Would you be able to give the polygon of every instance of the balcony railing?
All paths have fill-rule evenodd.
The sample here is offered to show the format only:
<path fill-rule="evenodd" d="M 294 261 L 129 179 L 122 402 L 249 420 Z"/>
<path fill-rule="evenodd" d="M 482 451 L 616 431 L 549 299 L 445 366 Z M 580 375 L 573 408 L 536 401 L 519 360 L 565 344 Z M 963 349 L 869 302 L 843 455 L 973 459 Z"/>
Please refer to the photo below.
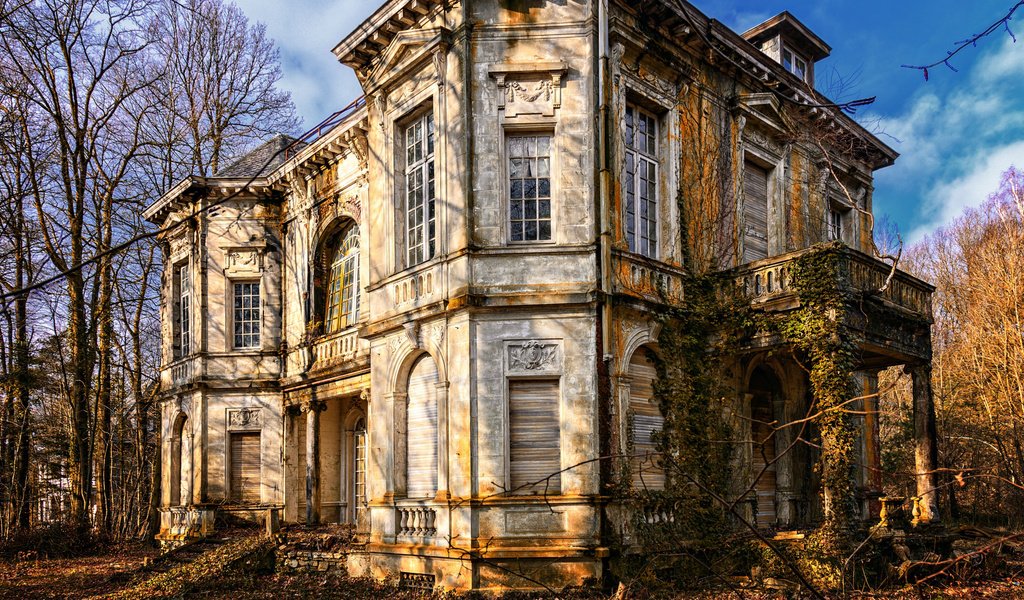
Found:
<path fill-rule="evenodd" d="M 186 357 L 175 361 L 163 369 L 163 384 L 165 389 L 174 388 L 185 385 L 192 382 L 195 372 L 196 357 Z"/>
<path fill-rule="evenodd" d="M 314 366 L 320 367 L 353 359 L 358 355 L 360 348 L 357 328 L 350 328 L 323 336 L 314 341 L 312 347 Z"/>
<path fill-rule="evenodd" d="M 682 271 L 656 260 L 639 255 L 618 251 L 614 251 L 614 292 L 656 302 L 673 303 L 681 300 L 683 294 Z"/>
<path fill-rule="evenodd" d="M 931 319 L 931 300 L 932 286 L 900 270 L 893 272 L 890 264 L 849 248 L 843 248 L 839 271 L 839 279 L 835 285 L 854 293 L 873 294 L 896 306 Z M 739 268 L 737 272 L 738 282 L 744 293 L 752 302 L 761 304 L 796 296 L 796 291 L 793 286 L 792 273 L 794 265 L 799 258 L 816 249 L 807 249 L 762 260 Z"/>

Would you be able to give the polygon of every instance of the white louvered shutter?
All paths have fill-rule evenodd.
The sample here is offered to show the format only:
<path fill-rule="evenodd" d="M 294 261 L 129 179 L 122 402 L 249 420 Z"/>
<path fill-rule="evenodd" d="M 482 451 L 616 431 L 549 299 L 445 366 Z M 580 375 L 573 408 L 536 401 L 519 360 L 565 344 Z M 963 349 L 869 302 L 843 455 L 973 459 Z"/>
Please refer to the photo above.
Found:
<path fill-rule="evenodd" d="M 517 494 L 559 494 L 561 489 L 560 482 L 561 458 L 560 451 L 559 384 L 558 379 L 548 380 L 509 381 L 510 460 L 510 480 L 509 490 Z M 538 485 L 526 486 L 540 481 Z"/>
<path fill-rule="evenodd" d="M 260 443 L 260 433 L 233 433 L 230 440 L 231 464 L 231 492 L 232 500 L 245 503 L 257 503 L 261 501 L 260 492 L 261 466 Z"/>
<path fill-rule="evenodd" d="M 407 496 L 411 498 L 423 498 L 436 496 L 437 488 L 438 456 L 437 430 L 438 424 L 437 402 L 436 398 L 438 375 L 435 363 L 429 356 L 424 356 L 417 361 L 411 370 L 408 389 L 407 424 Z"/>
<path fill-rule="evenodd" d="M 748 161 L 744 165 L 744 218 L 745 226 L 743 262 L 746 263 L 766 258 L 768 254 L 768 246 L 767 223 L 768 219 L 767 194 L 767 187 L 768 171 Z"/>
<path fill-rule="evenodd" d="M 635 352 L 629 366 L 630 386 L 629 405 L 632 417 L 633 455 L 631 473 L 633 488 L 641 490 L 663 490 L 665 486 L 665 473 L 657 454 L 657 448 L 652 435 L 663 428 L 664 420 L 659 407 L 654 401 L 653 385 L 657 375 L 657 371 L 653 363 L 644 356 L 642 350 Z"/>

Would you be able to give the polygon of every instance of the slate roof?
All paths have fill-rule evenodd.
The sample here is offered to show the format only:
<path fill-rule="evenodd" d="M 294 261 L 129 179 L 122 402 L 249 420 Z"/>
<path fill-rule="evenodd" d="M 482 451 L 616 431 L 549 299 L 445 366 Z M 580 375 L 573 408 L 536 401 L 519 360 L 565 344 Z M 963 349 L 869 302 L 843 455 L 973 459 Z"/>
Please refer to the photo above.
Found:
<path fill-rule="evenodd" d="M 239 159 L 216 173 L 214 177 L 233 178 L 264 177 L 268 175 L 285 162 L 286 158 L 284 150 L 289 146 L 297 141 L 294 137 L 282 134 L 278 134 L 243 156 Z M 296 149 L 306 146 L 302 141 L 296 145 Z"/>

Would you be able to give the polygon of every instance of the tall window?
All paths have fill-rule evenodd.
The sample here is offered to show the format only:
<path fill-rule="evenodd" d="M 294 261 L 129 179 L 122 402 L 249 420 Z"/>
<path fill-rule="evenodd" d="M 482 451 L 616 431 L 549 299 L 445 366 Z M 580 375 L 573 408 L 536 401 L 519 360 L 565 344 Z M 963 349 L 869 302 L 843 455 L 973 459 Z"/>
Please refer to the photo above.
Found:
<path fill-rule="evenodd" d="M 768 215 L 768 171 L 747 159 L 744 164 L 744 180 L 743 217 L 745 224 L 743 254 L 743 262 L 747 263 L 767 258 L 768 254 L 768 235 L 767 231 Z"/>
<path fill-rule="evenodd" d="M 260 282 L 238 282 L 233 284 L 234 310 L 233 318 L 234 336 L 234 349 L 252 349 L 259 348 L 261 344 L 260 335 L 261 313 Z"/>
<path fill-rule="evenodd" d="M 625 229 L 629 250 L 650 257 L 657 257 L 658 196 L 657 192 L 658 170 L 658 151 L 657 144 L 658 132 L 657 119 L 651 114 L 633 105 L 626 105 L 626 149 L 624 182 L 625 190 Z"/>
<path fill-rule="evenodd" d="M 512 136 L 508 137 L 510 230 L 512 241 L 546 241 L 552 239 L 551 214 L 550 135 L 532 135 L 530 136 Z"/>
<path fill-rule="evenodd" d="M 406 438 L 407 497 L 412 498 L 431 498 L 436 494 L 438 487 L 438 418 L 437 395 L 438 371 L 435 363 L 431 357 L 426 355 L 417 359 L 410 372 L 407 390 Z"/>
<path fill-rule="evenodd" d="M 177 309 L 175 317 L 175 332 L 177 339 L 175 358 L 181 358 L 191 354 L 191 299 L 192 289 L 190 269 L 188 262 L 175 268 L 174 277 L 177 290 Z"/>
<path fill-rule="evenodd" d="M 359 229 L 355 226 L 350 226 L 333 253 L 328 282 L 327 307 L 325 321 L 325 332 L 330 333 L 339 331 L 352 325 L 358 320 L 359 296 Z"/>
<path fill-rule="evenodd" d="M 834 241 L 839 241 L 843 240 L 843 215 L 842 211 L 833 206 L 830 206 L 827 212 L 828 239 Z"/>
<path fill-rule="evenodd" d="M 361 515 L 365 512 L 366 505 L 366 430 L 365 421 L 360 418 L 355 425 L 353 437 L 353 492 L 355 509 L 354 514 L 354 521 L 358 523 Z"/>
<path fill-rule="evenodd" d="M 404 140 L 406 153 L 405 172 L 406 185 L 405 189 L 406 235 L 408 266 L 412 266 L 428 260 L 434 255 L 436 246 L 435 174 L 434 157 L 434 120 L 432 112 L 429 111 L 404 128 Z"/>
<path fill-rule="evenodd" d="M 515 494 L 559 494 L 561 490 L 561 469 L 559 399 L 559 381 L 555 379 L 545 380 L 509 380 L 509 465 L 510 471 L 509 492 Z"/>

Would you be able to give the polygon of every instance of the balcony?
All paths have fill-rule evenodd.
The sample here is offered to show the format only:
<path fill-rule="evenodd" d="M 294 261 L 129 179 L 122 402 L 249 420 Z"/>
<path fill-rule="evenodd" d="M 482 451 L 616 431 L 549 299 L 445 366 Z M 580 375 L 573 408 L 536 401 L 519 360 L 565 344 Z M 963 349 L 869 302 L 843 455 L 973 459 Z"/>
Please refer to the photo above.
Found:
<path fill-rule="evenodd" d="M 368 356 L 368 346 L 359 340 L 357 328 L 352 327 L 338 332 L 327 334 L 314 340 L 311 347 L 313 369 L 318 370 L 328 368 L 355 360 L 356 358 Z"/>
<path fill-rule="evenodd" d="M 887 363 L 886 356 L 906 361 L 931 358 L 929 325 L 932 321 L 931 298 L 932 286 L 900 270 L 893 272 L 890 264 L 853 249 L 837 246 L 840 257 L 836 285 L 848 298 L 846 314 L 838 317 L 854 334 L 865 355 L 866 362 L 870 362 L 873 354 L 879 363 Z M 785 312 L 799 307 L 800 300 L 792 278 L 793 267 L 800 258 L 818 249 L 811 248 L 773 257 L 745 265 L 736 270 L 736 282 L 754 307 L 770 312 Z M 771 344 L 777 341 L 762 338 L 759 345 Z"/>
<path fill-rule="evenodd" d="M 636 254 L 615 250 L 613 254 L 613 289 L 614 293 L 652 302 L 667 304 L 679 302 L 683 294 L 683 271 L 660 261 Z"/>
<path fill-rule="evenodd" d="M 163 368 L 161 372 L 161 388 L 165 390 L 176 388 L 186 385 L 192 382 L 195 374 L 195 366 L 198 358 L 194 356 L 178 359 Z"/>

